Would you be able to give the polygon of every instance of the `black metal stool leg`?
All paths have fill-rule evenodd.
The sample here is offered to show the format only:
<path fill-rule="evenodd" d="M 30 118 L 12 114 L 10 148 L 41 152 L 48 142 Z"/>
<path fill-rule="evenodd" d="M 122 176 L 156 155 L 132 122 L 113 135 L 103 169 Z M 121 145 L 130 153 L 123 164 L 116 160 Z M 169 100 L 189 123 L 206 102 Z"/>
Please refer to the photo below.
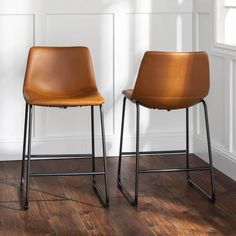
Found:
<path fill-rule="evenodd" d="M 208 117 L 208 114 L 206 102 L 204 100 L 200 101 L 202 102 L 204 109 L 205 120 L 206 130 L 207 140 L 208 150 L 209 162 L 210 170 L 211 188 L 211 195 L 209 194 L 201 187 L 194 181 L 189 177 L 189 183 L 195 188 L 201 192 L 205 195 L 206 195 L 209 200 L 213 202 L 215 201 L 215 189 L 213 173 L 213 169 L 212 152 L 211 148 L 210 133 Z"/>
<path fill-rule="evenodd" d="M 139 142 L 140 128 L 139 130 L 140 122 L 140 108 L 138 103 L 136 103 L 136 158 L 135 175 L 135 203 L 137 206 L 138 202 L 138 197 L 139 181 Z"/>
<path fill-rule="evenodd" d="M 101 104 L 100 106 L 100 112 L 101 126 L 102 140 L 103 158 L 104 177 L 105 187 L 105 199 L 103 196 L 101 189 L 96 183 L 96 180 L 93 184 L 94 189 L 100 201 L 104 207 L 108 207 L 109 205 L 109 195 L 108 182 L 107 169 L 106 152 L 105 134 L 104 123 L 103 108 Z"/>
<path fill-rule="evenodd" d="M 106 153 L 106 149 L 105 136 L 104 119 L 104 114 L 102 105 L 100 105 L 100 109 L 101 123 L 102 140 L 103 156 L 103 164 L 105 175 L 104 174 L 105 188 L 106 200 L 106 204 L 110 203 L 109 202 L 109 197 L 108 182 L 107 167 L 107 163 L 106 158 L 107 160 Z"/>
<path fill-rule="evenodd" d="M 189 108 L 186 108 L 186 167 L 188 170 L 189 166 Z M 187 169 L 186 174 L 187 180 L 189 180 L 189 172 Z"/>
<path fill-rule="evenodd" d="M 127 189 L 121 182 L 121 165 L 122 157 L 123 151 L 122 153 L 123 139 L 124 125 L 125 113 L 126 97 L 124 97 L 123 104 L 122 118 L 121 127 L 120 147 L 119 159 L 118 168 L 118 172 L 117 185 L 121 192 L 124 196 L 129 202 L 132 206 L 137 206 L 138 202 L 138 197 L 139 177 L 139 132 L 140 116 L 140 112 L 139 105 L 140 104 L 136 103 L 136 150 L 135 154 L 136 154 L 135 174 L 135 190 L 134 197 L 132 196 L 131 195 Z"/>
<path fill-rule="evenodd" d="M 122 116 L 121 127 L 120 142 L 119 156 L 118 165 L 118 177 L 117 181 L 120 182 L 121 167 L 122 157 L 123 140 L 124 124 L 125 115 L 126 101 L 126 97 L 124 97 L 123 102 Z"/>
<path fill-rule="evenodd" d="M 215 199 L 215 189 L 213 173 L 213 168 L 212 151 L 211 147 L 210 132 L 209 125 L 208 112 L 206 103 L 203 99 L 202 102 L 204 107 L 205 119 L 206 131 L 207 137 L 208 151 L 209 159 L 210 171 L 211 185 L 211 189 L 212 195 L 210 200 L 214 201 Z"/>
<path fill-rule="evenodd" d="M 29 118 L 28 135 L 28 148 L 27 161 L 26 178 L 26 190 L 24 202 L 24 209 L 27 210 L 29 205 L 29 192 L 30 176 L 30 165 L 31 149 L 31 141 L 32 125 L 32 105 L 30 105 L 29 108 Z"/>
<path fill-rule="evenodd" d="M 20 191 L 23 192 L 24 188 L 24 173 L 25 161 L 26 147 L 27 135 L 27 131 L 28 115 L 28 105 L 26 102 L 25 107 L 25 113 L 24 130 L 23 146 L 22 157 L 22 161 L 21 174 Z"/>
<path fill-rule="evenodd" d="M 94 130 L 94 106 L 91 106 L 91 131 L 92 147 L 92 172 L 95 172 L 95 139 L 94 135 L 95 137 Z M 95 175 L 92 176 L 93 184 L 96 182 L 95 177 Z"/>

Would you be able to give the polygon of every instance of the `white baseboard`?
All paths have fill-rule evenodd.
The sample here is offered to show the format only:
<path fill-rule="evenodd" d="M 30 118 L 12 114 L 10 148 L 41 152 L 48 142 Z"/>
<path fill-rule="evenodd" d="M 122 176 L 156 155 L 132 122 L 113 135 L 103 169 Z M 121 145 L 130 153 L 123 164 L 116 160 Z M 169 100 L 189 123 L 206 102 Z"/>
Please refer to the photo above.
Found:
<path fill-rule="evenodd" d="M 91 141 L 90 137 L 86 136 L 87 137 L 77 137 L 57 138 L 37 139 L 33 139 L 32 146 L 32 152 L 36 154 L 71 153 L 91 153 Z M 163 132 L 165 133 L 154 134 L 145 136 L 141 136 L 140 141 L 140 150 L 170 150 L 185 149 L 185 132 Z M 11 160 L 20 160 L 22 151 L 22 140 L 8 141 L 0 140 L 0 161 Z M 107 136 L 106 138 L 107 156 L 118 156 L 119 152 L 119 136 Z M 135 151 L 135 136 L 125 136 L 123 143 L 123 151 Z M 96 156 L 101 156 L 102 152 L 101 138 L 95 137 Z M 190 150 L 191 148 L 191 141 L 190 143 Z"/>
<path fill-rule="evenodd" d="M 234 180 L 236 180 L 236 155 L 233 154 L 216 145 L 212 144 L 213 159 L 213 163 L 214 167 L 222 172 Z M 208 162 L 207 144 L 205 140 L 199 136 L 195 135 L 193 137 L 193 152 L 199 157 L 205 161 Z"/>

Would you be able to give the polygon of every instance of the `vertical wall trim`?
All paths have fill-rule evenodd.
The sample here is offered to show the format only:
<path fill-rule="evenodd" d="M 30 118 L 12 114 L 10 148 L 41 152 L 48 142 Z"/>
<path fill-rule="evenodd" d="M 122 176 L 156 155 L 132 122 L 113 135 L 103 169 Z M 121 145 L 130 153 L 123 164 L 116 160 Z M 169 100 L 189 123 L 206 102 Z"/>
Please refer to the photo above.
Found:
<path fill-rule="evenodd" d="M 229 63 L 229 69 L 230 67 L 229 76 L 229 152 L 233 153 L 233 104 L 234 106 L 233 101 L 233 72 L 234 74 L 233 68 L 233 64 L 234 66 L 233 60 L 230 60 Z"/>
<path fill-rule="evenodd" d="M 195 38 L 196 42 L 195 48 L 198 52 L 199 48 L 199 13 L 195 13 L 195 25 L 196 23 L 195 27 L 195 31 L 196 39 Z"/>
<path fill-rule="evenodd" d="M 113 24 L 112 22 L 113 26 L 113 120 L 112 118 L 113 122 L 113 135 L 115 135 L 116 129 L 116 124 L 115 126 L 116 118 L 115 120 L 116 115 L 115 117 L 116 111 L 115 101 L 116 93 L 115 95 L 116 90 L 116 86 L 114 85 L 116 85 L 115 80 L 116 80 L 115 73 L 115 42 L 116 44 L 115 39 L 115 13 L 112 14 L 113 18 Z"/>
<path fill-rule="evenodd" d="M 176 47 L 177 51 L 182 51 L 182 30 L 183 32 L 182 26 L 183 22 L 182 21 L 182 17 L 181 15 L 177 15 L 176 24 L 176 37 L 177 41 L 176 39 L 177 44 Z"/>
<path fill-rule="evenodd" d="M 199 13 L 195 13 L 195 50 L 199 51 Z M 196 112 L 197 110 L 197 134 L 200 135 L 200 106 L 198 103 L 197 107 Z"/>
<path fill-rule="evenodd" d="M 35 117 L 36 117 L 35 113 L 36 113 L 33 105 L 32 114 L 32 138 L 33 140 L 36 136 L 36 122 Z M 34 13 L 33 18 L 33 45 L 31 46 L 36 46 L 36 29 L 37 31 L 36 23 L 36 19 L 35 19 L 36 17 Z M 22 89 L 23 91 L 23 88 Z M 22 137 L 23 139 L 23 136 Z"/>

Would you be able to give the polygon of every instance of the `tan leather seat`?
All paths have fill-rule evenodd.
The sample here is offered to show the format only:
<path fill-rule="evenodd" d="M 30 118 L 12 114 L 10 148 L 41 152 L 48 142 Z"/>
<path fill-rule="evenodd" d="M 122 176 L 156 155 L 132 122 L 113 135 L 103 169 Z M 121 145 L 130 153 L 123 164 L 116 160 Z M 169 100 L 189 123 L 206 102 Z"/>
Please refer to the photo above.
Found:
<path fill-rule="evenodd" d="M 89 49 L 85 47 L 32 47 L 29 54 L 23 91 L 24 97 L 27 103 L 31 105 L 48 106 L 83 106 L 100 105 L 104 103 L 104 99 L 100 94 L 97 88 Z"/>
<path fill-rule="evenodd" d="M 200 102 L 205 97 L 206 97 L 209 91 L 209 66 L 208 57 L 205 52 L 187 52 L 183 53 L 173 52 L 158 52 L 150 51 L 145 53 L 140 68 L 137 80 L 134 89 L 123 90 L 123 94 L 130 99 L 134 100 L 143 105 L 150 108 L 165 109 L 169 110 L 172 109 L 187 108 Z"/>

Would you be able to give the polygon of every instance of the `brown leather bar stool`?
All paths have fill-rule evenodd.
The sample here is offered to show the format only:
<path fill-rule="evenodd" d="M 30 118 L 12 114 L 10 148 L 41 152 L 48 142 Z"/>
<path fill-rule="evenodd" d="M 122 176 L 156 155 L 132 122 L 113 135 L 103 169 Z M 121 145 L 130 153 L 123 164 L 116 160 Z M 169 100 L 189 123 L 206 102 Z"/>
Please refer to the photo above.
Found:
<path fill-rule="evenodd" d="M 23 146 L 21 182 L 21 189 L 24 209 L 28 209 L 29 203 L 29 195 L 30 177 L 57 176 L 81 176 L 88 175 L 92 176 L 93 182 L 93 189 L 104 207 L 109 206 L 108 186 L 106 160 L 105 134 L 104 129 L 103 107 L 104 99 L 100 94 L 97 88 L 89 49 L 85 47 L 32 47 L 29 53 L 23 89 L 24 98 L 26 102 L 25 115 L 24 137 Z M 92 147 L 92 154 L 66 154 L 44 155 L 31 155 L 32 112 L 32 106 L 57 107 L 65 107 L 91 106 L 91 125 Z M 53 173 L 31 173 L 30 168 L 30 162 L 32 158 L 47 158 L 52 159 L 56 157 L 65 157 L 90 158 L 92 161 L 92 172 L 79 172 L 74 173 L 69 172 Z M 94 107 L 99 105 L 100 111 L 103 157 L 103 171 L 95 171 L 95 151 L 94 128 Z M 104 176 L 105 188 L 105 194 L 103 194 L 101 189 L 96 182 L 96 175 L 100 175 Z M 28 138 L 27 152 L 26 156 L 26 141 Z M 25 172 L 25 162 L 27 163 Z"/>
<path fill-rule="evenodd" d="M 206 196 L 211 201 L 215 201 L 215 191 L 213 175 L 212 155 L 210 139 L 207 106 L 203 98 L 206 97 L 209 91 L 209 68 L 208 55 L 204 52 L 190 52 L 186 53 L 170 52 L 160 52 L 150 51 L 145 53 L 140 68 L 136 83 L 134 89 L 128 89 L 123 91 L 124 96 L 121 128 L 120 147 L 118 169 L 118 177 L 117 181 L 118 187 L 129 202 L 134 206 L 138 204 L 139 174 L 183 171 L 186 172 L 188 183 Z M 139 151 L 140 105 L 152 109 L 163 109 L 167 110 L 182 109 L 186 109 L 186 150 L 158 151 Z M 205 120 L 208 146 L 209 162 L 209 166 L 195 167 L 190 167 L 189 158 L 189 107 L 197 104 L 202 103 L 204 108 Z M 139 156 L 145 154 L 167 154 L 170 153 L 174 154 L 179 153 L 186 153 L 186 168 L 154 169 L 140 169 L 139 164 Z M 122 151 L 125 113 L 126 99 L 127 99 L 136 105 L 136 152 L 126 152 Z M 135 185 L 134 198 L 129 192 L 125 186 L 121 183 L 121 163 L 123 155 L 131 155 L 136 154 L 135 175 Z M 210 173 L 211 187 L 211 195 L 190 177 L 190 171 L 207 171 Z"/>

